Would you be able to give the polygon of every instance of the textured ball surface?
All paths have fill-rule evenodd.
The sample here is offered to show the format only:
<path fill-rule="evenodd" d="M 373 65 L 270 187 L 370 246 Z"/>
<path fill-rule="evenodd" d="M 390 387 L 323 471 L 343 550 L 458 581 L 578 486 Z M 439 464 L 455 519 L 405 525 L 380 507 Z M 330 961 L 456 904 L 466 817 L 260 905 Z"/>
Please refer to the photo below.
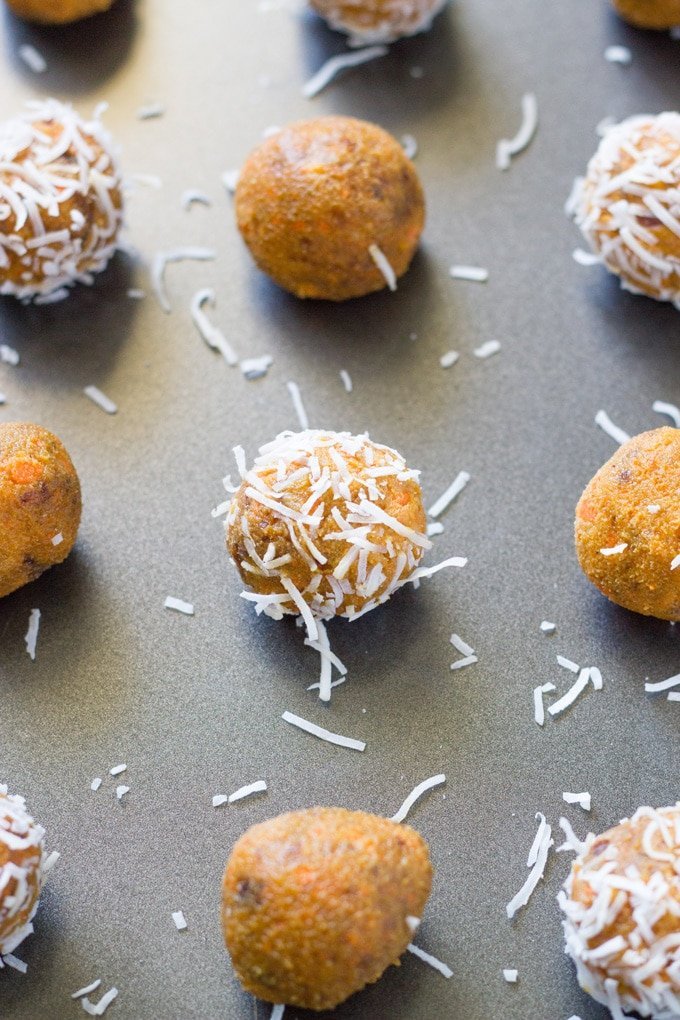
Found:
<path fill-rule="evenodd" d="M 680 25 L 680 0 L 612 0 L 614 6 L 618 13 L 628 22 L 638 27 L 651 29 L 666 30 Z"/>
<path fill-rule="evenodd" d="M 27 811 L 24 799 L 18 796 L 9 796 L 6 786 L 0 784 L 0 956 L 12 952 L 32 930 L 30 922 L 35 913 L 44 878 L 43 869 L 45 856 L 44 845 L 44 829 L 35 823 Z"/>
<path fill-rule="evenodd" d="M 415 830 L 374 815 L 336 808 L 315 808 L 285 814 L 252 827 L 238 841 L 227 864 L 222 887 L 222 920 L 225 939 L 235 971 L 245 989 L 265 1000 L 318 1010 L 330 1009 L 379 977 L 390 964 L 396 964 L 413 936 L 407 918 L 421 918 L 430 891 L 432 872 L 427 845 Z"/>
<path fill-rule="evenodd" d="M 81 494 L 78 476 L 69 456 L 61 441 L 45 428 L 29 423 L 2 423 L 0 427 L 0 596 L 4 596 L 40 576 L 46 569 L 64 560 L 74 545 L 80 521 L 81 509 Z"/>
<path fill-rule="evenodd" d="M 434 17 L 445 5 L 448 0 L 310 0 L 311 5 L 328 23 L 331 27 L 350 35 L 352 44 L 361 45 L 372 43 L 388 43 L 429 29 Z"/>
<path fill-rule="evenodd" d="M 385 288 L 388 280 L 371 253 L 377 246 L 397 279 L 406 272 L 418 244 L 425 217 L 424 195 L 416 171 L 395 139 L 376 125 L 347 117 L 332 116 L 292 124 L 260 144 L 245 162 L 236 188 L 235 204 L 238 227 L 256 262 L 278 285 L 299 297 L 341 301 Z"/>
<path fill-rule="evenodd" d="M 46 24 L 64 24 L 82 19 L 109 9 L 115 0 L 5 0 L 8 5 L 16 15 L 30 21 Z"/>

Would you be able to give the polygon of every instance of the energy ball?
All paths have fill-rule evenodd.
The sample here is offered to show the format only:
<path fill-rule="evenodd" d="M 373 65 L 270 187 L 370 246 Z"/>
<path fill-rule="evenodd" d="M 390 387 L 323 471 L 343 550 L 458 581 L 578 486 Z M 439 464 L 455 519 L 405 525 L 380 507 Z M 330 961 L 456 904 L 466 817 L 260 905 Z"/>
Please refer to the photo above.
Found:
<path fill-rule="evenodd" d="M 47 870 L 44 843 L 45 832 L 27 812 L 23 797 L 8 795 L 7 787 L 0 784 L 0 957 L 13 951 L 33 930 L 31 921 L 37 909 L 38 901 Z"/>
<path fill-rule="evenodd" d="M 316 1010 L 331 1009 L 354 993 L 378 979 L 390 964 L 396 964 L 411 940 L 413 928 L 421 916 L 430 891 L 432 870 L 426 843 L 412 828 L 363 812 L 318 807 L 285 814 L 250 828 L 238 841 L 227 864 L 222 887 L 222 923 L 225 940 L 236 974 L 246 990 L 267 1001 Z"/>
<path fill-rule="evenodd" d="M 81 493 L 77 473 L 65 448 L 58 438 L 46 429 L 30 423 L 2 423 L 0 427 L 0 598 L 38 577 L 48 568 L 64 560 L 74 545 L 81 516 Z"/>
<path fill-rule="evenodd" d="M 674 621 L 680 620 L 680 429 L 664 427 L 637 436 L 624 443 L 588 484 L 576 507 L 575 538 L 579 562 L 585 574 L 609 599 L 626 608 L 642 614 Z"/>
<path fill-rule="evenodd" d="M 62 24 L 76 21 L 109 9 L 115 0 L 5 0 L 8 5 L 16 15 L 30 21 L 46 24 Z"/>
<path fill-rule="evenodd" d="M 656 116 L 646 115 L 632 117 L 608 130 L 589 164 L 582 184 L 578 187 L 573 207 L 576 222 L 594 251 L 600 255 L 605 266 L 620 278 L 623 289 L 673 303 L 680 309 L 680 120 L 678 112 L 665 112 Z"/>
<path fill-rule="evenodd" d="M 350 45 L 362 45 L 372 43 L 387 43 L 428 30 L 434 17 L 444 6 L 447 0 L 310 0 L 311 7 L 327 21 L 331 28 L 350 34 Z"/>
<path fill-rule="evenodd" d="M 425 220 L 424 195 L 417 173 L 396 139 L 376 125 L 349 117 L 331 116 L 292 124 L 261 143 L 248 158 L 240 174 L 235 195 L 237 225 L 257 265 L 281 287 L 299 297 L 341 301 L 397 285 L 395 280 L 405 274 L 417 246 Z"/>
<path fill-rule="evenodd" d="M 578 980 L 584 991 L 609 1008 L 614 1018 L 630 1011 L 641 1017 L 663 1020 L 680 1017 L 680 804 L 673 807 L 657 809 L 642 807 L 630 818 L 597 837 L 589 835 L 583 851 L 573 862 L 570 874 L 558 899 L 565 916 L 566 950 L 576 965 Z"/>
<path fill-rule="evenodd" d="M 667 30 L 680 24 L 680 0 L 612 0 L 614 6 L 620 16 L 630 23 L 641 28 Z"/>
<path fill-rule="evenodd" d="M 93 274 L 103 271 L 116 249 L 123 216 L 122 183 L 110 137 L 96 118 L 85 122 L 71 107 L 53 100 L 30 104 L 29 111 L 0 126 L 0 293 L 40 304 L 60 300 L 68 295 L 68 287 L 78 282 L 92 284 Z"/>
<path fill-rule="evenodd" d="M 243 450 L 236 450 L 242 481 L 232 500 L 226 520 L 227 546 L 245 584 L 254 590 L 243 595 L 255 603 L 256 610 L 279 620 L 286 613 L 302 613 L 309 631 L 316 622 L 338 615 L 352 619 L 376 607 L 412 578 L 422 556 L 431 544 L 425 534 L 426 521 L 417 471 L 410 470 L 398 452 L 371 441 L 366 435 L 309 430 L 299 433 L 285 432 L 261 448 L 252 469 L 246 472 Z"/>

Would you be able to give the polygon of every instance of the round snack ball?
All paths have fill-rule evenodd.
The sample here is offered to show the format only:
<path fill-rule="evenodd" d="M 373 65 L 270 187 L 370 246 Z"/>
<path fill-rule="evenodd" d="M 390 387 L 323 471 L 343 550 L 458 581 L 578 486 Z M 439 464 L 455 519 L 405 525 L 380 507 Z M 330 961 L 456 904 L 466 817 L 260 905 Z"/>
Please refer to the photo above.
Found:
<path fill-rule="evenodd" d="M 424 223 L 424 194 L 414 167 L 395 138 L 374 124 L 348 117 L 330 116 L 292 124 L 266 140 L 251 153 L 240 174 L 235 195 L 237 225 L 258 266 L 281 287 L 299 297 L 342 301 L 383 289 L 405 273 L 416 249 Z"/>
<path fill-rule="evenodd" d="M 310 0 L 311 7 L 324 18 L 332 28 L 350 34 L 350 45 L 362 45 L 372 43 L 388 43 L 429 29 L 434 17 L 444 6 L 447 0 L 384 0 Z"/>
<path fill-rule="evenodd" d="M 575 537 L 579 562 L 585 574 L 608 598 L 629 610 L 667 620 L 680 621 L 680 459 L 680 429 L 663 427 L 637 436 L 624 443 L 588 484 L 576 508 Z"/>
<path fill-rule="evenodd" d="M 666 112 L 655 116 L 634 116 L 609 129 L 590 162 L 574 203 L 575 218 L 585 237 L 609 270 L 620 277 L 623 288 L 634 293 L 672 302 L 680 309 L 680 204 L 677 197 L 680 186 L 680 113 Z"/>
<path fill-rule="evenodd" d="M 419 834 L 407 826 L 363 812 L 318 807 L 285 814 L 250 828 L 237 842 L 227 864 L 222 887 L 222 927 L 235 972 L 246 990 L 267 1001 L 317 1010 L 331 1009 L 354 993 L 378 979 L 390 964 L 396 964 L 412 938 L 412 923 L 421 916 L 431 888 L 432 871 L 427 845 Z"/>
<path fill-rule="evenodd" d="M 42 427 L 27 423 L 1 423 L 0 428 L 0 598 L 38 577 L 48 568 L 64 560 L 74 545 L 81 516 L 81 496 L 79 479 L 67 451 L 57 437 Z"/>
<path fill-rule="evenodd" d="M 16 15 L 30 21 L 46 24 L 62 24 L 76 21 L 109 9 L 115 0 L 5 0 L 8 5 Z"/>
<path fill-rule="evenodd" d="M 612 0 L 614 6 L 620 16 L 630 23 L 638 27 L 652 29 L 667 30 L 680 25 L 680 0 Z"/>
<path fill-rule="evenodd" d="M 228 548 L 244 583 L 254 590 L 243 597 L 255 602 L 256 610 L 279 620 L 284 614 L 305 611 L 306 619 L 328 620 L 336 615 L 352 618 L 384 602 L 413 575 L 424 551 L 432 545 L 424 534 L 426 523 L 417 471 L 409 470 L 398 452 L 373 442 L 365 435 L 309 430 L 301 433 L 285 432 L 261 448 L 250 472 L 240 463 L 243 479 L 231 503 L 226 522 Z"/>
<path fill-rule="evenodd" d="M 7 787 L 0 784 L 0 957 L 13 951 L 34 929 L 30 923 L 37 909 L 39 896 L 45 877 L 44 829 L 35 823 L 33 819 L 27 812 L 23 797 L 8 795 Z"/>
<path fill-rule="evenodd" d="M 94 274 L 103 270 L 116 250 L 119 231 L 122 224 L 122 183 L 110 137 L 98 120 L 83 121 L 71 107 L 53 100 L 30 105 L 27 112 L 0 126 L 0 294 L 47 303 L 66 297 L 68 287 L 78 282 L 92 284 Z"/>
<path fill-rule="evenodd" d="M 580 986 L 619 1018 L 630 1011 L 641 1017 L 669 1020 L 680 1016 L 680 804 L 658 810 L 643 806 L 630 818 L 597 837 L 589 834 L 584 849 L 573 862 L 570 874 L 558 899 L 565 916 L 566 951 L 574 961 Z"/>

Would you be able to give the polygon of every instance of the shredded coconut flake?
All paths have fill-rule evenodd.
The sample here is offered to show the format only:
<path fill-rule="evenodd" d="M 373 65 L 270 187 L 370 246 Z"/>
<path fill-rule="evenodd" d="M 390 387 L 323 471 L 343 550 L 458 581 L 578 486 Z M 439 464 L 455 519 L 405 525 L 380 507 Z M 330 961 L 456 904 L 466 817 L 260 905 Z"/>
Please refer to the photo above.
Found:
<path fill-rule="evenodd" d="M 263 780 L 259 780 L 240 788 L 228 796 L 228 803 L 233 803 L 240 800 L 257 793 L 267 791 L 267 783 Z"/>
<path fill-rule="evenodd" d="M 77 999 L 89 994 L 97 989 L 102 984 L 101 979 L 96 979 L 95 981 L 71 994 L 71 999 Z"/>
<path fill-rule="evenodd" d="M 578 264 L 585 267 L 589 267 L 603 263 L 600 255 L 585 250 L 581 248 L 577 248 L 573 250 L 572 255 L 573 260 Z"/>
<path fill-rule="evenodd" d="M 300 390 L 298 384 L 293 381 L 288 381 L 286 385 L 290 394 L 296 414 L 298 418 L 300 426 L 303 430 L 309 430 L 309 425 L 308 417 L 301 397 Z"/>
<path fill-rule="evenodd" d="M 387 46 L 377 45 L 358 50 L 350 53 L 341 54 L 330 58 L 321 67 L 303 86 L 302 93 L 305 98 L 312 98 L 324 89 L 335 77 L 340 71 L 360 65 L 388 54 L 389 50 Z"/>
<path fill-rule="evenodd" d="M 411 942 L 407 947 L 408 951 L 429 965 L 434 969 L 438 971 L 446 978 L 451 978 L 454 972 L 444 963 L 432 955 L 426 952 Z"/>
<path fill-rule="evenodd" d="M 97 387 L 93 385 L 88 385 L 83 389 L 84 394 L 95 404 L 108 414 L 112 415 L 117 413 L 118 409 L 117 405 Z"/>
<path fill-rule="evenodd" d="M 469 265 L 454 264 L 450 266 L 449 273 L 451 278 L 466 281 L 483 283 L 488 281 L 489 276 L 489 272 L 486 268 Z"/>
<path fill-rule="evenodd" d="M 339 373 L 344 387 L 347 393 L 351 393 L 353 389 L 352 379 L 348 371 L 342 368 Z"/>
<path fill-rule="evenodd" d="M 516 135 L 511 139 L 502 139 L 497 143 L 496 156 L 496 164 L 499 169 L 506 170 L 510 167 L 511 158 L 526 149 L 533 139 L 538 125 L 538 109 L 535 94 L 527 93 L 521 99 L 522 122 Z"/>
<path fill-rule="evenodd" d="M 193 296 L 190 307 L 192 319 L 201 337 L 210 348 L 221 353 L 228 365 L 232 367 L 238 364 L 238 356 L 220 329 L 212 324 L 203 310 L 203 305 L 207 304 L 214 308 L 215 302 L 215 295 L 213 290 L 205 287 Z"/>
<path fill-rule="evenodd" d="M 51 542 L 53 546 L 59 546 L 63 541 L 63 534 L 60 532 L 52 537 Z"/>
<path fill-rule="evenodd" d="M 451 504 L 462 491 L 470 480 L 471 476 L 467 471 L 460 471 L 454 480 L 441 496 L 435 502 L 428 511 L 428 515 L 437 518 Z"/>
<path fill-rule="evenodd" d="M 292 713 L 285 711 L 282 715 L 283 720 L 323 740 L 336 745 L 359 751 L 364 751 L 366 746 L 365 742 L 333 733 Z"/>
<path fill-rule="evenodd" d="M 630 438 L 629 434 L 624 431 L 614 424 L 604 410 L 599 410 L 595 417 L 595 423 L 613 439 L 620 444 L 627 442 Z"/>
<path fill-rule="evenodd" d="M 501 345 L 499 341 L 495 340 L 489 340 L 473 351 L 473 354 L 480 359 L 486 359 L 497 353 L 501 350 Z"/>
<path fill-rule="evenodd" d="M 229 796 L 227 795 L 222 794 L 213 796 L 212 801 L 212 807 L 216 808 L 220 807 L 229 802 Z"/>
<path fill-rule="evenodd" d="M 459 359 L 460 356 L 458 352 L 454 350 L 450 350 L 441 356 L 439 360 L 440 366 L 445 369 L 452 367 Z"/>
<path fill-rule="evenodd" d="M 512 900 L 506 905 L 506 912 L 509 919 L 513 918 L 517 911 L 525 905 L 544 874 L 550 847 L 554 845 L 551 836 L 551 827 L 540 813 L 535 816 L 541 819 L 538 831 L 528 858 L 533 863 L 528 865 L 531 869 L 530 873 L 522 887 Z"/>
<path fill-rule="evenodd" d="M 548 710 L 551 715 L 556 715 L 562 712 L 572 704 L 584 690 L 587 686 L 590 680 L 590 667 L 581 669 L 577 680 L 562 698 L 552 704 Z"/>
<path fill-rule="evenodd" d="M 282 1020 L 285 1010 L 285 1004 L 277 1004 L 273 1006 L 272 1011 L 270 1015 L 270 1020 Z"/>
<path fill-rule="evenodd" d="M 668 690 L 673 687 L 680 685 L 680 673 L 669 678 L 655 683 L 645 682 L 644 688 L 646 693 L 655 693 Z"/>
<path fill-rule="evenodd" d="M 212 204 L 210 197 L 204 193 L 196 189 L 186 189 L 181 196 L 181 207 L 186 211 L 190 210 L 193 204 L 200 204 L 210 208 Z"/>
<path fill-rule="evenodd" d="M 389 288 L 393 292 L 397 290 L 397 278 L 393 268 L 386 256 L 376 243 L 372 243 L 368 248 L 369 253 L 373 261 L 383 276 Z"/>
<path fill-rule="evenodd" d="M 230 195 L 233 195 L 236 190 L 240 173 L 240 171 L 236 169 L 232 169 L 230 170 L 224 171 L 221 177 L 222 182 L 225 188 Z"/>
<path fill-rule="evenodd" d="M 109 770 L 109 774 L 114 777 L 118 775 L 123 773 L 127 769 L 127 765 L 123 763 L 114 767 Z"/>
<path fill-rule="evenodd" d="M 101 787 L 102 783 L 102 779 L 98 777 L 93 779 L 91 783 L 91 789 L 94 793 Z"/>
<path fill-rule="evenodd" d="M 13 366 L 18 366 L 20 359 L 18 352 L 10 346 L 6 344 L 0 343 L 0 362 Z"/>
<path fill-rule="evenodd" d="M 113 987 L 101 997 L 97 1004 L 92 1003 L 86 995 L 80 1000 L 85 1012 L 92 1016 L 102 1016 L 108 1007 L 118 995 L 118 989 Z"/>
<path fill-rule="evenodd" d="M 413 160 L 417 154 L 418 150 L 418 145 L 414 136 L 410 134 L 405 134 L 401 136 L 401 144 L 407 158 Z"/>
<path fill-rule="evenodd" d="M 187 927 L 187 922 L 184 915 L 181 910 L 172 913 L 172 918 L 175 925 L 178 931 L 185 930 Z"/>
<path fill-rule="evenodd" d="M 552 633 L 556 630 L 556 623 L 549 621 L 545 620 L 540 623 L 540 628 L 542 632 L 547 634 Z"/>
<path fill-rule="evenodd" d="M 269 355 L 265 355 L 241 360 L 240 364 L 240 368 L 245 378 L 252 381 L 265 376 L 273 362 L 273 358 Z"/>
<path fill-rule="evenodd" d="M 47 69 L 47 62 L 41 53 L 33 46 L 29 44 L 23 44 L 18 48 L 18 53 L 23 62 L 28 66 L 31 71 L 39 74 L 44 73 Z"/>
<path fill-rule="evenodd" d="M 119 801 L 121 801 L 123 796 L 127 794 L 130 790 L 129 786 L 122 785 L 116 786 L 116 796 Z"/>
<path fill-rule="evenodd" d="M 680 553 L 672 559 L 670 566 L 671 571 L 677 569 L 680 565 Z"/>
<path fill-rule="evenodd" d="M 26 650 L 32 660 L 35 660 L 38 635 L 41 615 L 41 611 L 37 608 L 31 610 L 29 617 L 29 622 L 27 632 L 25 636 Z"/>
<path fill-rule="evenodd" d="M 535 688 L 533 693 L 534 701 L 534 717 L 535 721 L 539 726 L 543 726 L 545 721 L 545 714 L 543 698 L 543 694 L 555 691 L 557 687 L 552 683 L 546 683 Z"/>
<path fill-rule="evenodd" d="M 211 249 L 196 247 L 186 247 L 158 252 L 153 259 L 151 274 L 153 288 L 162 310 L 166 313 L 170 313 L 171 309 L 165 286 L 165 271 L 168 264 L 189 260 L 203 261 L 214 260 L 217 253 Z"/>
<path fill-rule="evenodd" d="M 171 596 L 167 596 L 164 602 L 164 607 L 170 609 L 175 610 L 186 615 L 194 615 L 194 605 L 177 598 Z"/>
<path fill-rule="evenodd" d="M 142 120 L 152 119 L 161 117 L 165 112 L 165 107 L 159 102 L 149 103 L 137 108 L 136 113 L 137 119 Z"/>
<path fill-rule="evenodd" d="M 586 811 L 591 811 L 591 794 L 588 792 L 577 793 L 563 792 L 563 800 L 569 804 L 577 804 Z"/>
<path fill-rule="evenodd" d="M 389 820 L 399 823 L 403 821 L 407 816 L 411 808 L 415 803 L 426 791 L 444 783 L 446 779 L 445 774 L 439 774 L 425 780 L 416 786 L 404 801 L 397 813 Z"/>
<path fill-rule="evenodd" d="M 503 969 L 502 973 L 505 981 L 509 983 L 516 983 L 518 979 L 518 969 Z"/>
<path fill-rule="evenodd" d="M 608 556 L 619 555 L 625 551 L 628 547 L 628 543 L 622 542 L 615 546 L 607 548 L 601 548 L 599 551 L 601 555 Z"/>
<path fill-rule="evenodd" d="M 629 48 L 621 45 L 611 45 L 604 50 L 604 57 L 608 62 L 623 65 L 627 65 L 631 63 L 632 59 L 632 53 Z"/>

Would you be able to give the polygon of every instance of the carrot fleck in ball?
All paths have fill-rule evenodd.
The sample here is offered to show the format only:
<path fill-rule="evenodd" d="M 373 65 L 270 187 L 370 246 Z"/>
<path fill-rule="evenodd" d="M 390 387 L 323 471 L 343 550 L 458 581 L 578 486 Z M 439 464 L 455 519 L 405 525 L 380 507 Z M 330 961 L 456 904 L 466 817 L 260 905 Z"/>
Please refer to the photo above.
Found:
<path fill-rule="evenodd" d="M 675 621 L 680 620 L 680 429 L 663 427 L 637 436 L 624 443 L 588 484 L 576 508 L 575 536 L 578 558 L 584 573 L 609 599 L 635 612 Z"/>
<path fill-rule="evenodd" d="M 116 250 L 123 214 L 122 182 L 110 137 L 98 120 L 83 121 L 71 107 L 53 100 L 30 104 L 27 112 L 0 126 L 0 293 L 45 304 L 66 297 L 70 286 L 78 282 L 92 284 L 93 275 L 103 270 Z"/>
<path fill-rule="evenodd" d="M 411 940 L 413 928 L 421 916 L 430 892 L 432 873 L 427 844 L 412 828 L 363 812 L 320 807 L 285 814 L 250 828 L 237 842 L 227 864 L 222 887 L 222 922 L 225 941 L 237 975 L 245 989 L 265 1000 L 316 1010 L 331 1009 L 368 984 L 377 981 L 390 964 L 396 964 Z"/>
<path fill-rule="evenodd" d="M 623 19 L 640 28 L 664 30 L 680 25 L 680 0 L 612 0 L 614 7 Z"/>
<path fill-rule="evenodd" d="M 429 29 L 435 15 L 444 7 L 446 0 L 310 0 L 311 7 L 326 20 L 331 27 L 351 35 L 350 43 L 354 45 L 373 43 L 388 43 Z"/>
<path fill-rule="evenodd" d="M 585 178 L 577 191 L 573 206 L 575 219 L 592 248 L 610 271 L 620 277 L 622 287 L 632 292 L 671 302 L 680 307 L 680 113 L 667 111 L 656 116 L 634 116 L 608 130 L 588 166 Z"/>
<path fill-rule="evenodd" d="M 45 877 L 44 829 L 35 823 L 33 819 L 27 812 L 24 798 L 17 796 L 9 796 L 5 785 L 0 784 L 0 960 L 3 955 L 11 953 L 33 930 L 31 921 L 36 911 L 41 890 Z"/>
<path fill-rule="evenodd" d="M 6 0 L 7 4 L 16 15 L 29 21 L 47 24 L 63 24 L 79 20 L 109 9 L 115 0 Z"/>
<path fill-rule="evenodd" d="M 662 1020 L 680 1017 L 680 803 L 672 807 L 657 809 L 642 806 L 632 816 L 599 836 L 589 836 L 583 850 L 573 862 L 571 872 L 558 899 L 564 914 L 566 949 L 576 966 L 579 983 L 586 992 L 608 1007 L 614 1018 L 632 1012 L 637 1016 Z"/>
<path fill-rule="evenodd" d="M 348 117 L 331 116 L 292 124 L 258 145 L 245 163 L 236 187 L 235 204 L 238 227 L 258 266 L 280 286 L 299 297 L 342 301 L 396 285 L 396 280 L 406 272 L 417 246 L 425 222 L 424 194 L 415 169 L 394 137 L 374 124 Z"/>
<path fill-rule="evenodd" d="M 0 423 L 0 598 L 40 576 L 47 568 L 64 560 L 74 545 L 80 521 L 81 497 L 79 480 L 68 453 L 59 439 L 46 429 L 30 423 Z"/>

